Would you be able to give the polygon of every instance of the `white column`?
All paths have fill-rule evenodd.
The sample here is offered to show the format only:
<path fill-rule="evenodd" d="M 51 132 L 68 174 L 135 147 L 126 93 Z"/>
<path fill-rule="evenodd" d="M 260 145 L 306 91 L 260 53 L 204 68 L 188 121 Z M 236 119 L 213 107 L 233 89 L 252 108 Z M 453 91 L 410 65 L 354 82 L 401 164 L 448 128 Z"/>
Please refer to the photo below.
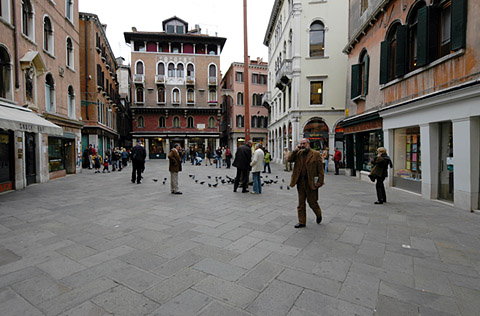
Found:
<path fill-rule="evenodd" d="M 146 160 L 147 160 L 151 159 L 149 157 L 149 146 L 150 148 L 149 144 L 150 140 L 149 138 L 145 138 L 144 146 L 146 153 Z"/>
<path fill-rule="evenodd" d="M 335 166 L 333 156 L 334 158 L 336 144 L 335 143 L 335 132 L 330 132 L 329 135 L 329 148 L 328 167 L 328 171 L 333 171 L 335 170 Z M 345 158 L 343 157 L 344 153 L 342 153 L 342 159 Z"/>
<path fill-rule="evenodd" d="M 171 150 L 170 146 L 170 142 L 168 138 L 166 138 L 165 143 L 167 156 L 169 154 L 167 153 Z"/>
<path fill-rule="evenodd" d="M 219 147 L 220 145 L 220 139 L 218 138 L 216 138 L 216 148 L 215 149 Z"/>
<path fill-rule="evenodd" d="M 184 146 L 187 147 L 188 138 L 185 138 L 184 141 Z"/>
<path fill-rule="evenodd" d="M 393 165 L 395 166 L 394 155 L 394 133 L 393 129 L 391 130 L 385 129 L 384 131 L 383 129 L 384 142 L 384 146 L 386 149 L 388 154 L 392 160 Z M 388 185 L 386 186 L 393 186 L 393 181 L 394 173 L 392 168 L 388 168 L 388 175 L 387 182 L 384 183 Z"/>
<path fill-rule="evenodd" d="M 480 175 L 479 171 L 480 159 L 479 161 L 480 149 L 480 118 L 467 117 L 463 119 L 453 120 L 453 136 L 454 168 L 454 202 L 457 207 L 467 210 L 471 210 L 478 209 L 479 187 L 479 179 Z"/>
<path fill-rule="evenodd" d="M 433 123 L 431 124 L 426 124 L 420 125 L 421 156 L 422 164 L 421 163 L 422 173 L 422 197 L 426 199 L 438 199 L 439 175 L 439 170 L 440 166 L 439 159 L 440 142 L 439 135 L 439 127 L 438 123 Z"/>

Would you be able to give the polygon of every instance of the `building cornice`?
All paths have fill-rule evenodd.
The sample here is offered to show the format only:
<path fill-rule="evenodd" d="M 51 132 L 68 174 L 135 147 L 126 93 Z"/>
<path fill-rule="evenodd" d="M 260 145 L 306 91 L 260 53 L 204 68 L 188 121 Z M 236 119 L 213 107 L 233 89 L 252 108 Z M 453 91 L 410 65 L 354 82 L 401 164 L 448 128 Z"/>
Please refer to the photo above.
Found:
<path fill-rule="evenodd" d="M 271 39 L 272 35 L 274 32 L 276 21 L 283 5 L 284 0 L 275 0 L 270 17 L 267 28 L 263 43 L 266 47 L 267 46 Z"/>

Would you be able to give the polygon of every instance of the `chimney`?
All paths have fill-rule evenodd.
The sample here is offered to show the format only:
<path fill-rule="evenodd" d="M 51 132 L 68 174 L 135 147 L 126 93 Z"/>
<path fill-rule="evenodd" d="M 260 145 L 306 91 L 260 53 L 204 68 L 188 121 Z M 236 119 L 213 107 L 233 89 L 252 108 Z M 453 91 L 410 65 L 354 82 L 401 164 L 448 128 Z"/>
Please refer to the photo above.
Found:
<path fill-rule="evenodd" d="M 137 32 L 137 28 L 136 27 L 132 27 L 132 32 Z"/>

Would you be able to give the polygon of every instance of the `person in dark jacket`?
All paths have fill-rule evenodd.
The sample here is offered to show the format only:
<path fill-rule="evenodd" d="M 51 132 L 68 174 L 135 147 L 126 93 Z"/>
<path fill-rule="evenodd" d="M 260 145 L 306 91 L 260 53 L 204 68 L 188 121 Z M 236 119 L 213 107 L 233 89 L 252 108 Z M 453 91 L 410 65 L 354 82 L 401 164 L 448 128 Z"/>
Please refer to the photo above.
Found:
<path fill-rule="evenodd" d="M 250 164 L 252 157 L 252 151 L 251 149 L 252 145 L 252 141 L 248 141 L 246 144 L 239 147 L 236 152 L 234 161 L 232 165 L 237 168 L 237 172 L 236 177 L 234 183 L 234 192 L 236 192 L 239 185 L 241 181 L 242 184 L 242 193 L 246 193 L 250 191 L 248 191 L 248 184 L 249 172 L 251 168 Z"/>
<path fill-rule="evenodd" d="M 174 194 L 181 194 L 183 193 L 179 191 L 178 184 L 178 174 L 181 170 L 182 172 L 181 158 L 180 158 L 183 153 L 180 144 L 176 143 L 178 144 L 174 144 L 174 146 L 168 155 L 169 163 L 169 170 L 171 177 L 171 193 Z"/>
<path fill-rule="evenodd" d="M 146 152 L 142 145 L 142 141 L 138 141 L 136 146 L 132 148 L 132 176 L 131 180 L 133 184 L 134 183 L 140 184 L 141 183 L 142 175 L 141 177 L 142 171 L 143 171 L 145 166 Z"/>
<path fill-rule="evenodd" d="M 376 185 L 377 201 L 373 204 L 381 204 L 386 203 L 386 193 L 384 185 L 384 181 L 387 176 L 388 178 L 388 168 L 393 166 L 392 162 L 390 158 L 387 154 L 385 147 L 379 147 L 377 150 L 377 156 L 373 159 L 372 163 L 374 166 L 369 176 L 372 181 L 376 181 Z"/>

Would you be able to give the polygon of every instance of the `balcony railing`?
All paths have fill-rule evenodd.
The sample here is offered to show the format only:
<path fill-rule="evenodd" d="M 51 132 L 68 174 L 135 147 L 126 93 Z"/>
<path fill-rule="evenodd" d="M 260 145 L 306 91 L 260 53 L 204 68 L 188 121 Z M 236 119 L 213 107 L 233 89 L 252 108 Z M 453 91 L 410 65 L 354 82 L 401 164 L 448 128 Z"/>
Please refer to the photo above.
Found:
<path fill-rule="evenodd" d="M 218 82 L 217 77 L 215 77 L 209 76 L 208 79 L 208 84 L 211 85 L 217 85 Z"/>
<path fill-rule="evenodd" d="M 218 105 L 218 101 L 214 100 L 216 101 L 208 101 L 208 104 L 211 106 L 217 106 Z"/>
<path fill-rule="evenodd" d="M 161 84 L 165 83 L 165 75 L 156 75 L 155 77 L 155 81 L 157 84 Z"/>
<path fill-rule="evenodd" d="M 288 83 L 292 77 L 292 61 L 289 59 L 285 59 L 277 70 L 276 73 L 276 85 L 278 85 L 280 81 L 284 84 Z"/>
<path fill-rule="evenodd" d="M 270 91 L 268 91 L 263 94 L 262 99 L 261 101 L 262 105 L 270 103 L 271 94 Z"/>
<path fill-rule="evenodd" d="M 193 100 L 187 100 L 187 105 L 193 106 L 194 104 L 195 106 L 195 101 Z"/>
<path fill-rule="evenodd" d="M 186 79 L 186 83 L 190 85 L 196 84 L 195 83 L 195 76 L 191 75 L 192 76 L 187 76 Z"/>
<path fill-rule="evenodd" d="M 144 74 L 134 74 L 133 77 L 133 82 L 135 83 L 144 84 L 145 80 L 145 78 Z"/>

